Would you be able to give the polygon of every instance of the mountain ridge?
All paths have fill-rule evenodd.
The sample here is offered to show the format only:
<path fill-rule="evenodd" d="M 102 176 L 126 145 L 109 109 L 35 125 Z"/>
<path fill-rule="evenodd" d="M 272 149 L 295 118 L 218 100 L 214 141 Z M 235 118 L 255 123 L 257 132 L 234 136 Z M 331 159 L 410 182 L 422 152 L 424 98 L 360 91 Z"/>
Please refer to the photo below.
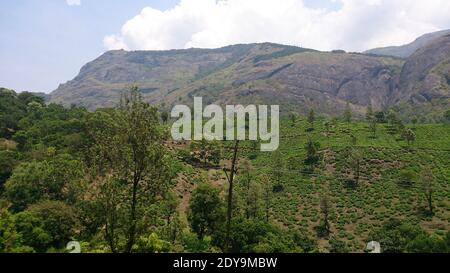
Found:
<path fill-rule="evenodd" d="M 416 39 L 411 43 L 399 46 L 394 46 L 375 48 L 363 52 L 366 54 L 371 54 L 383 56 L 390 56 L 402 58 L 406 59 L 407 58 L 414 54 L 414 52 L 430 43 L 435 39 L 445 35 L 450 34 L 450 29 L 448 30 L 443 30 L 431 33 L 425 34 Z"/>
<path fill-rule="evenodd" d="M 193 96 L 202 96 L 205 103 L 230 104 L 281 104 L 284 113 L 292 111 L 305 113 L 312 109 L 327 115 L 336 116 L 343 112 L 348 101 L 356 115 L 362 115 L 370 104 L 377 110 L 385 110 L 391 107 L 395 107 L 403 111 L 412 102 L 410 94 L 416 88 L 409 88 L 404 73 L 413 73 L 421 67 L 414 64 L 414 54 L 406 60 L 395 57 L 358 53 L 347 53 L 340 51 L 324 52 L 292 46 L 270 43 L 233 45 L 217 49 L 187 49 L 163 51 L 109 51 L 84 66 L 73 80 L 61 85 L 58 89 L 51 93 L 51 102 L 81 105 L 90 109 L 115 106 L 119 100 L 120 93 L 131 84 L 138 84 L 145 100 L 153 104 L 169 106 L 180 103 L 191 105 Z M 446 106 L 448 90 L 447 84 L 433 88 L 441 93 L 441 104 L 435 107 L 429 99 L 416 102 L 415 106 L 423 104 L 423 115 L 437 117 Z M 439 70 L 438 74 L 447 77 L 447 64 L 430 62 L 429 65 Z M 446 54 L 448 36 L 443 36 L 443 41 L 435 46 L 444 48 L 440 54 Z M 424 48 L 428 57 L 435 56 L 434 49 Z M 414 78 L 414 84 L 419 85 L 426 75 Z M 409 109 L 402 117 L 410 118 Z M 431 68 L 422 73 L 431 73 Z M 425 58 L 423 65 L 429 63 Z M 409 70 L 405 72 L 405 63 Z M 426 94 L 430 90 L 421 90 Z"/>

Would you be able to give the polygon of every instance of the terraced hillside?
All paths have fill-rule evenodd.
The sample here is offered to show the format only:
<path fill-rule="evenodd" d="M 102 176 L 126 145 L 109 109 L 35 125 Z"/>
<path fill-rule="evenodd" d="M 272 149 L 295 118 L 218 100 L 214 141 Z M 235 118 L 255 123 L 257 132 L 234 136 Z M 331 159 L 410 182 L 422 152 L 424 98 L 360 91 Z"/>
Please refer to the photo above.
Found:
<path fill-rule="evenodd" d="M 313 238 L 319 242 L 320 251 L 329 251 L 333 240 L 343 242 L 350 252 L 362 252 L 366 243 L 373 239 L 379 239 L 376 232 L 390 219 L 397 219 L 409 224 L 420 227 L 438 238 L 443 237 L 450 228 L 450 168 L 450 139 L 442 136 L 450 135 L 450 125 L 408 125 L 417 135 L 416 141 L 410 146 L 397 134 L 393 133 L 389 124 L 380 124 L 375 138 L 366 123 L 346 123 L 321 120 L 315 122 L 315 129 L 311 131 L 311 125 L 304 119 L 300 118 L 294 124 L 288 119 L 282 120 L 280 152 L 281 163 L 277 162 L 273 153 L 259 153 L 256 145 L 249 142 L 241 144 L 240 160 L 250 159 L 254 169 L 254 183 L 263 183 L 267 178 L 275 185 L 278 179 L 282 189 L 271 193 L 270 208 L 270 219 L 286 230 L 293 231 L 297 230 Z M 225 193 L 228 184 L 222 170 L 188 166 L 186 176 L 197 177 L 191 187 L 204 180 L 221 189 Z M 431 167 L 435 180 L 433 184 L 435 213 L 433 217 L 427 216 L 426 201 L 420 172 L 427 166 Z M 321 210 L 321 199 L 325 193 L 330 201 L 330 235 L 325 237 L 319 236 L 317 230 L 323 218 Z M 311 139 L 319 144 L 318 152 L 319 159 L 312 169 L 305 161 L 307 157 L 306 143 Z M 356 172 L 349 155 L 357 151 L 360 155 L 360 171 L 358 184 L 354 184 Z M 231 158 L 232 144 L 225 149 L 227 157 Z M 274 173 L 278 178 L 272 178 Z"/>

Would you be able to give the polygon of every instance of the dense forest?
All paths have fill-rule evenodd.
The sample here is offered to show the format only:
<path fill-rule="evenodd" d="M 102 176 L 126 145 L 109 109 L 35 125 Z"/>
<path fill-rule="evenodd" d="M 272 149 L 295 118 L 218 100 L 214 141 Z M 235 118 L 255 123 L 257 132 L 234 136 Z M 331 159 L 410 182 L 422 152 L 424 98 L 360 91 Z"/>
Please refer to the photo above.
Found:
<path fill-rule="evenodd" d="M 123 94 L 116 107 L 91 111 L 76 106 L 68 107 L 46 103 L 44 99 L 27 92 L 20 93 L 0 88 L 0 252 L 67 252 L 66 245 L 69 241 L 80 241 L 82 252 L 104 253 L 204 252 L 270 253 L 365 252 L 367 242 L 379 241 L 383 252 L 450 252 L 450 124 L 421 124 L 415 120 L 410 124 L 404 124 L 395 111 L 375 112 L 369 106 L 364 120 L 355 119 L 349 106 L 343 116 L 326 117 L 312 111 L 305 117 L 292 113 L 282 118 L 280 149 L 273 153 L 260 153 L 258 143 L 249 141 L 233 142 L 174 142 L 169 137 L 171 121 L 168 113 L 143 102 L 137 88 L 133 87 Z M 450 123 L 450 109 L 445 116 Z"/>

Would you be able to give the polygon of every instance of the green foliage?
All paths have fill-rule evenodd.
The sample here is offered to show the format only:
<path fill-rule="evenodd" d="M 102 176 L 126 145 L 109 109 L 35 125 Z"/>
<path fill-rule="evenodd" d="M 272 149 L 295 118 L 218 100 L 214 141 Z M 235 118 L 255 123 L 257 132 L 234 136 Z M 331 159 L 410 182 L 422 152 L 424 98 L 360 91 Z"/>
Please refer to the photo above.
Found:
<path fill-rule="evenodd" d="M 198 160 L 202 162 L 206 165 L 206 164 L 211 163 L 217 166 L 220 162 L 222 154 L 221 144 L 217 141 L 208 141 L 204 139 L 200 140 L 202 141 L 196 141 L 192 142 L 190 148 L 192 152 L 192 158 Z"/>
<path fill-rule="evenodd" d="M 298 114 L 296 112 L 293 112 L 289 113 L 289 118 L 292 124 L 292 126 L 295 126 L 295 124 L 298 118 Z"/>
<path fill-rule="evenodd" d="M 429 215 L 433 215 L 433 207 L 434 209 L 433 202 L 433 196 L 435 188 L 434 184 L 435 178 L 432 171 L 427 165 L 422 171 L 421 174 L 420 180 L 421 188 L 427 204 L 428 209 L 428 213 Z"/>
<path fill-rule="evenodd" d="M 81 181 L 83 174 L 83 164 L 69 155 L 65 154 L 41 161 L 34 161 L 20 164 L 14 171 L 13 174 L 5 185 L 5 194 L 12 203 L 12 210 L 17 211 L 24 210 L 27 206 L 36 202 L 42 199 L 46 199 L 66 201 L 70 203 L 74 203 L 78 196 L 81 189 Z"/>
<path fill-rule="evenodd" d="M 450 109 L 448 110 L 444 113 L 444 117 L 446 121 L 450 123 Z"/>
<path fill-rule="evenodd" d="M 6 181 L 12 174 L 13 170 L 18 163 L 19 161 L 19 156 L 17 152 L 13 151 L 1 151 L 0 149 L 0 191 L 2 190 L 3 186 Z"/>
<path fill-rule="evenodd" d="M 164 115 L 142 101 L 134 88 L 125 96 L 117 109 L 102 109 L 92 112 L 76 107 L 66 108 L 53 104 L 45 105 L 42 99 L 5 90 L 0 92 L 0 159 L 0 181 L 6 181 L 0 205 L 8 209 L 0 209 L 0 252 L 65 252 L 64 245 L 74 239 L 81 242 L 83 252 L 223 252 L 226 235 L 224 201 L 228 185 L 220 167 L 229 164 L 231 143 L 224 142 L 225 149 L 215 142 L 194 143 L 190 152 L 188 143 L 166 141 L 168 124 L 164 124 Z M 401 122 L 395 109 L 390 109 L 387 120 L 382 112 L 378 112 L 364 122 L 342 123 L 335 118 L 330 121 L 314 115 L 310 118 L 287 117 L 281 122 L 280 149 L 275 153 L 260 153 L 257 140 L 239 142 L 239 157 L 232 204 L 231 247 L 233 252 L 316 252 L 320 251 L 339 252 L 362 252 L 367 241 L 380 240 L 384 252 L 449 252 L 450 235 L 445 226 L 449 216 L 446 204 L 448 197 L 449 160 L 448 156 L 450 127 L 446 124 L 418 124 L 411 127 Z M 406 149 L 401 133 L 409 130 L 415 134 L 414 149 Z M 398 223 L 384 223 L 386 218 L 399 218 Z M 359 185 L 349 190 L 349 181 L 353 185 Z"/>
<path fill-rule="evenodd" d="M 374 116 L 376 121 L 376 122 L 380 123 L 384 123 L 386 120 L 385 113 L 381 111 L 377 112 L 376 112 Z"/>
<path fill-rule="evenodd" d="M 182 241 L 186 251 L 192 253 L 197 253 L 218 252 L 218 249 L 214 248 L 212 245 L 212 238 L 209 236 L 205 236 L 201 238 L 199 238 L 197 234 L 189 232 L 184 232 L 182 236 Z"/>
<path fill-rule="evenodd" d="M 207 184 L 200 184 L 193 193 L 191 198 L 189 219 L 191 224 L 192 229 L 199 237 L 201 239 L 206 235 L 212 235 L 214 231 L 224 224 L 225 213 L 224 204 L 219 195 L 219 190 Z"/>
<path fill-rule="evenodd" d="M 350 252 L 350 250 L 346 242 L 343 241 L 333 236 L 333 237 L 330 238 L 329 243 L 329 249 L 330 253 L 346 253 Z"/>
<path fill-rule="evenodd" d="M 430 253 L 443 253 L 447 252 L 449 247 L 448 240 L 435 237 L 436 236 L 431 236 L 421 229 L 420 226 L 413 224 L 404 222 L 397 219 L 392 219 L 387 222 L 379 229 L 372 233 L 370 237 L 380 243 L 383 253 L 403 253 L 407 252 Z"/>
<path fill-rule="evenodd" d="M 230 245 L 232 253 L 274 253 L 307 252 L 307 250 L 315 249 L 316 247 L 308 237 L 295 233 L 287 232 L 282 230 L 277 226 L 258 219 L 253 219 L 237 218 L 233 220 L 231 227 Z M 216 239 L 220 242 L 224 239 L 219 234 Z"/>
<path fill-rule="evenodd" d="M 414 171 L 405 169 L 407 170 L 400 170 L 399 175 L 399 183 L 404 186 L 412 186 L 414 183 L 416 179 L 416 174 Z"/>
<path fill-rule="evenodd" d="M 305 147 L 306 153 L 307 155 L 306 156 L 305 163 L 312 166 L 318 162 L 320 158 L 318 154 L 318 152 L 320 148 L 320 143 L 316 142 L 315 142 L 311 139 L 309 139 Z"/>
<path fill-rule="evenodd" d="M 0 88 L 0 138 L 10 138 L 19 128 L 19 121 L 27 115 L 27 106 L 31 103 L 39 104 L 40 105 L 44 105 L 44 101 L 42 98 L 32 95 L 31 93 L 25 92 L 18 94 L 11 90 Z"/>
<path fill-rule="evenodd" d="M 14 215 L 13 215 L 5 209 L 0 209 L 0 253 L 24 253 L 33 252 L 33 249 L 22 244 L 22 236 L 16 229 L 14 221 Z"/>
<path fill-rule="evenodd" d="M 170 249 L 170 243 L 166 241 L 160 239 L 156 233 L 152 233 L 148 236 L 140 236 L 136 243 L 133 247 L 133 252 L 140 253 L 153 253 L 168 252 Z"/>
<path fill-rule="evenodd" d="M 349 103 L 347 102 L 345 110 L 343 116 L 343 120 L 348 123 L 350 123 L 352 120 L 352 111 Z"/>
<path fill-rule="evenodd" d="M 119 109 L 115 110 L 99 111 L 88 117 L 87 124 L 89 141 L 88 154 L 92 173 L 96 181 L 101 181 L 100 192 L 97 194 L 106 227 L 106 239 L 113 252 L 131 252 L 136 239 L 140 237 L 150 224 L 144 220 L 153 213 L 147 209 L 155 204 L 159 196 L 164 196 L 175 174 L 171 164 L 172 160 L 164 144 L 167 134 L 165 128 L 159 124 L 159 119 L 156 109 L 143 102 L 136 86 L 132 87 L 129 92 L 124 92 Z"/>
<path fill-rule="evenodd" d="M 285 162 L 282 157 L 281 153 L 278 150 L 273 153 L 272 159 L 271 178 L 273 182 L 273 191 L 276 192 L 281 192 L 283 189 L 283 185 L 282 183 L 284 175 L 282 170 L 285 168 Z"/>
<path fill-rule="evenodd" d="M 370 123 L 370 122 L 374 120 L 375 118 L 372 107 L 370 104 L 367 108 L 366 116 L 364 117 L 366 117 L 366 121 Z"/>
<path fill-rule="evenodd" d="M 311 128 L 314 128 L 315 117 L 315 113 L 313 109 L 312 108 L 309 112 L 308 117 L 308 119 L 307 119 L 310 124 Z"/>
<path fill-rule="evenodd" d="M 415 141 L 416 137 L 415 133 L 410 129 L 404 129 L 402 132 L 402 137 L 407 143 L 409 147 L 414 141 Z"/>
<path fill-rule="evenodd" d="M 75 210 L 71 207 L 64 203 L 59 201 L 43 201 L 30 206 L 26 211 L 17 214 L 16 225 L 18 231 L 22 234 L 24 243 L 34 248 L 35 251 L 44 252 L 47 248 L 52 247 L 59 249 L 63 248 L 71 240 L 78 234 L 76 232 L 79 228 L 79 222 Z"/>

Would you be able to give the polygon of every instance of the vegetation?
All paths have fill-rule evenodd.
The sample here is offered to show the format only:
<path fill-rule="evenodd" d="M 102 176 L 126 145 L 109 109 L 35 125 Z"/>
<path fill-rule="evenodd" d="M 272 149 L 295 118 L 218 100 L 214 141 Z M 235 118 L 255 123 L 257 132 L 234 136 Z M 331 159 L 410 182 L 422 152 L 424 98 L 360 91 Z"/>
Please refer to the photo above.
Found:
<path fill-rule="evenodd" d="M 306 252 L 363 252 L 367 242 L 374 240 L 379 241 L 383 252 L 450 252 L 449 207 L 450 151 L 450 124 L 404 124 L 393 109 L 387 113 L 368 110 L 364 122 L 351 114 L 342 120 L 327 120 L 311 112 L 307 118 L 292 114 L 281 121 L 280 149 L 273 153 L 260 152 L 257 141 L 223 142 L 174 142 L 168 139 L 168 131 L 171 121 L 166 115 L 142 101 L 136 87 L 123 93 L 119 107 L 91 112 L 79 107 L 65 108 L 55 104 L 46 105 L 41 98 L 28 93 L 17 94 L 10 90 L 0 89 L 0 252 L 65 252 L 66 244 L 72 240 L 80 241 L 83 252 L 229 252 L 245 253 Z"/>

